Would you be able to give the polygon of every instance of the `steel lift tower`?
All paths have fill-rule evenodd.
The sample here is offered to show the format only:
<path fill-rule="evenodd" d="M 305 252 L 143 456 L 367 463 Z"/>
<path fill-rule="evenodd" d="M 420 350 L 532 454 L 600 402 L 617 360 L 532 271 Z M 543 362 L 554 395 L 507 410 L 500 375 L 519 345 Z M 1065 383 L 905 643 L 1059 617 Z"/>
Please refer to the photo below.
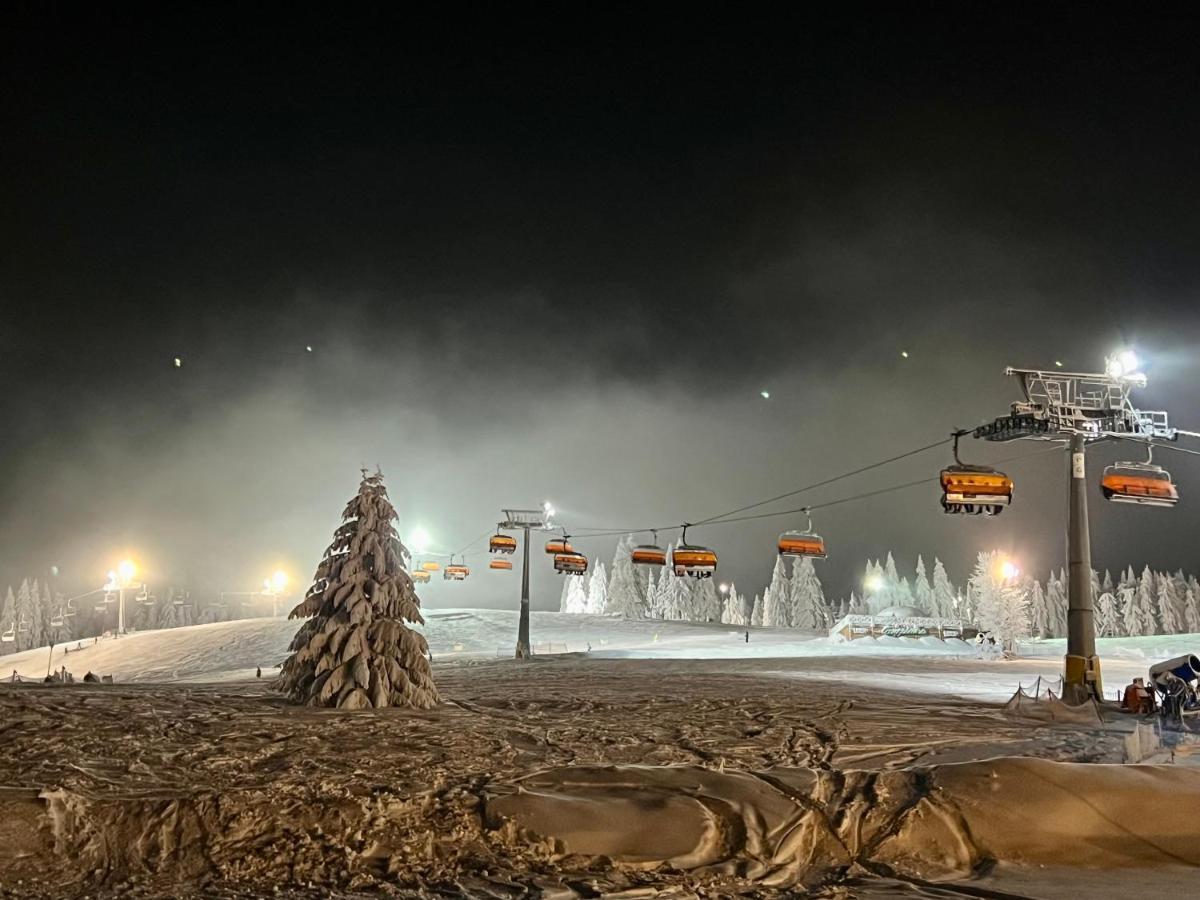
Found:
<path fill-rule="evenodd" d="M 1100 661 L 1096 653 L 1093 598 L 1091 584 L 1091 551 L 1087 503 L 1086 450 L 1090 443 L 1123 438 L 1152 443 L 1155 439 L 1176 440 L 1177 432 L 1168 425 L 1167 412 L 1137 410 L 1129 399 L 1132 388 L 1145 388 L 1146 380 L 1133 355 L 1127 351 L 1107 359 L 1104 374 L 1007 368 L 1006 375 L 1019 379 L 1025 399 L 1013 403 L 1010 414 L 974 429 L 974 437 L 990 441 L 1035 440 L 1063 441 L 1068 444 L 1068 495 L 1067 548 L 1069 580 L 1067 653 L 1065 659 L 1063 696 L 1066 702 L 1076 704 L 1103 697 Z"/>
<path fill-rule="evenodd" d="M 515 657 L 519 659 L 527 659 L 531 657 L 530 633 L 530 603 L 529 592 L 530 562 L 530 532 L 534 530 L 542 531 L 548 528 L 552 511 L 547 505 L 540 509 L 503 509 L 503 519 L 499 524 L 499 529 L 523 531 L 523 561 L 521 585 L 521 601 L 518 636 Z"/>

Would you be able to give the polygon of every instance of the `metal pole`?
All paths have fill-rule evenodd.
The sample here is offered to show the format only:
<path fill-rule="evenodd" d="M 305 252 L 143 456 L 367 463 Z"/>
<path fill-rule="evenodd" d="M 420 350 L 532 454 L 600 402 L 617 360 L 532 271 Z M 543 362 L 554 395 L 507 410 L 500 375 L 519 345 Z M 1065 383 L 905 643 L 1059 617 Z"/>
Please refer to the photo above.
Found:
<path fill-rule="evenodd" d="M 530 530 L 527 525 L 524 529 L 524 541 L 521 601 L 518 638 L 515 657 L 519 659 L 527 659 L 531 657 L 529 616 L 530 612 L 529 587 L 530 545 Z"/>
<path fill-rule="evenodd" d="M 118 627 L 117 632 L 118 637 L 125 633 L 125 587 L 122 585 L 119 589 Z"/>
<path fill-rule="evenodd" d="M 1096 653 L 1092 585 L 1092 566 L 1087 504 L 1086 445 L 1084 435 L 1074 434 L 1071 439 L 1069 454 L 1068 577 L 1068 628 L 1063 695 L 1066 702 L 1079 704 L 1092 697 L 1103 699 L 1100 662 Z"/>

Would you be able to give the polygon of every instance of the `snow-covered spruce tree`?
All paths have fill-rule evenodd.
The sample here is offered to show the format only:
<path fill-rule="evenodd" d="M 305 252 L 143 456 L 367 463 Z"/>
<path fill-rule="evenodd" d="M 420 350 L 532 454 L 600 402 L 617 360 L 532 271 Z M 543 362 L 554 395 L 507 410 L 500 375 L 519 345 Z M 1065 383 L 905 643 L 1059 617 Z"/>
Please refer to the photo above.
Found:
<path fill-rule="evenodd" d="M 1005 579 L 1000 573 L 1000 554 L 996 551 L 979 553 L 976 567 L 969 583 L 969 592 L 975 597 L 976 615 L 981 627 L 993 633 L 1000 642 L 1006 654 L 1015 655 L 1018 640 L 1029 636 L 1028 594 L 1025 588 L 1011 579 Z"/>
<path fill-rule="evenodd" d="M 1060 573 L 1056 574 L 1052 571 L 1047 583 L 1046 592 L 1047 616 L 1050 628 L 1050 636 L 1057 638 L 1066 637 L 1067 600 L 1065 584 Z"/>
<path fill-rule="evenodd" d="M 560 607 L 560 611 L 572 614 L 585 614 L 588 610 L 588 597 L 584 578 L 579 576 L 563 575 L 563 589 Z"/>
<path fill-rule="evenodd" d="M 750 625 L 753 627 L 761 627 L 763 623 L 764 604 L 762 596 L 758 594 L 753 597 L 750 613 Z"/>
<path fill-rule="evenodd" d="M 948 576 L 943 563 L 935 557 L 931 594 L 931 615 L 948 619 L 955 619 L 959 617 L 959 613 L 956 607 L 956 591 Z"/>
<path fill-rule="evenodd" d="M 1159 573 L 1157 580 L 1157 604 L 1159 620 L 1164 634 L 1178 634 L 1184 631 L 1183 612 L 1179 607 L 1179 602 L 1172 577 L 1165 573 Z"/>
<path fill-rule="evenodd" d="M 720 621 L 724 624 L 739 626 L 745 626 L 747 623 L 745 605 L 745 599 L 737 592 L 735 584 L 731 584 L 726 594 L 722 608 Z"/>
<path fill-rule="evenodd" d="M 790 602 L 792 627 L 814 631 L 827 631 L 830 625 L 828 608 L 821 583 L 816 573 L 813 559 L 809 556 L 795 559 L 791 581 Z"/>
<path fill-rule="evenodd" d="M 1200 633 L 1200 599 L 1190 585 L 1185 588 L 1184 601 L 1184 609 L 1185 625 L 1189 634 L 1195 634 Z"/>
<path fill-rule="evenodd" d="M 1146 565 L 1138 582 L 1136 601 L 1137 612 L 1142 624 L 1141 634 L 1152 635 L 1159 633 L 1159 625 L 1156 614 L 1157 608 L 1157 601 L 1154 577 L 1148 565 Z"/>
<path fill-rule="evenodd" d="M 1115 595 L 1110 591 L 1101 592 L 1097 602 L 1095 625 L 1097 635 L 1103 637 L 1119 636 L 1121 621 Z"/>
<path fill-rule="evenodd" d="M 1142 619 L 1139 613 L 1137 603 L 1137 591 L 1135 586 L 1122 581 L 1118 588 L 1117 603 L 1122 625 L 1122 631 L 1125 636 L 1135 637 L 1143 635 Z"/>
<path fill-rule="evenodd" d="M 769 627 L 789 627 L 791 623 L 791 587 L 783 557 L 777 555 L 771 581 L 764 596 L 763 625 Z"/>
<path fill-rule="evenodd" d="M 27 579 L 23 579 L 16 595 L 15 609 L 16 633 L 13 647 L 18 652 L 32 648 L 32 628 L 31 624 L 32 612 L 32 600 L 31 587 Z"/>
<path fill-rule="evenodd" d="M 607 588 L 608 580 L 607 573 L 604 563 L 599 561 L 588 577 L 586 611 L 591 615 L 604 615 L 607 604 Z M 576 578 L 572 580 L 583 580 Z"/>
<path fill-rule="evenodd" d="M 425 637 L 405 623 L 423 623 L 415 590 L 404 565 L 407 554 L 393 526 L 397 514 L 389 500 L 380 471 L 368 476 L 365 469 L 357 493 L 349 502 L 304 600 L 292 610 L 289 618 L 307 618 L 291 643 L 292 654 L 284 664 L 276 686 L 298 703 L 349 709 L 396 706 L 430 708 L 440 702 L 427 658 L 428 649 Z"/>
<path fill-rule="evenodd" d="M 0 642 L 0 654 L 15 652 L 16 645 L 15 640 L 16 602 L 13 590 L 10 585 L 7 589 L 3 603 L 0 607 L 0 631 L 7 631 L 11 626 L 14 630 L 14 642 Z"/>
<path fill-rule="evenodd" d="M 698 622 L 721 622 L 722 600 L 714 578 L 701 579 L 692 586 L 690 592 L 691 597 L 690 620 Z"/>
<path fill-rule="evenodd" d="M 645 602 L 645 588 L 632 561 L 633 535 L 626 535 L 617 543 L 607 588 L 605 613 L 632 619 L 643 619 L 647 617 L 647 610 Z"/>
<path fill-rule="evenodd" d="M 1035 637 L 1046 638 L 1050 636 L 1049 610 L 1047 605 L 1046 596 L 1039 581 L 1033 579 L 1030 601 L 1031 631 Z"/>
<path fill-rule="evenodd" d="M 923 557 L 919 554 L 917 560 L 913 585 L 913 592 L 914 604 L 926 614 L 932 616 L 936 615 L 933 602 L 933 593 L 931 584 L 927 575 Z"/>

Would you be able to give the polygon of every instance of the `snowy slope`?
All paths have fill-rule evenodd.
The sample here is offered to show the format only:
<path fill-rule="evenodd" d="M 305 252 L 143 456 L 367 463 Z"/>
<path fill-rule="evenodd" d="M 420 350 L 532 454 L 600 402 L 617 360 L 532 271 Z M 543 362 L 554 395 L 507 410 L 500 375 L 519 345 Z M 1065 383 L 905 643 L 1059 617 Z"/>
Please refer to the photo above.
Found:
<path fill-rule="evenodd" d="M 976 660 L 974 646 L 957 642 L 887 638 L 847 643 L 791 629 L 751 628 L 748 643 L 743 629 L 723 625 L 633 620 L 535 611 L 530 620 L 536 653 L 590 652 L 594 658 L 661 658 L 711 660 L 714 670 L 737 665 L 767 676 L 891 687 L 916 693 L 948 694 L 993 700 L 1007 699 L 1020 682 L 1032 687 L 1038 677 L 1053 679 L 1060 673 L 1064 641 L 1034 641 L 1021 646 L 1023 659 L 1012 661 Z M 84 644 L 82 650 L 55 648 L 53 666 L 65 665 L 78 678 L 89 670 L 126 682 L 217 681 L 252 679 L 258 665 L 268 677 L 285 657 L 299 623 L 280 619 L 253 619 L 141 633 Z M 515 611 L 471 609 L 427 609 L 425 632 L 436 662 L 463 657 L 511 657 L 518 618 Z M 1135 675 L 1144 675 L 1149 662 L 1200 649 L 1198 634 L 1141 638 L 1102 639 L 1099 643 L 1109 697 Z M 38 679 L 47 672 L 47 648 L 0 657 L 0 671 L 6 678 L 14 668 L 25 678 Z M 770 662 L 781 659 L 803 659 L 802 668 Z"/>
<path fill-rule="evenodd" d="M 730 626 L 656 621 L 636 621 L 606 617 L 533 611 L 530 624 L 536 653 L 592 652 L 593 656 L 655 658 L 745 658 L 860 655 L 864 654 L 969 656 L 972 649 L 960 642 L 946 644 L 932 639 L 923 644 L 894 638 L 837 645 L 824 636 L 787 629 L 751 629 L 751 641 L 745 642 L 745 630 Z M 112 675 L 123 681 L 209 681 L 253 677 L 256 665 L 268 670 L 284 659 L 299 622 L 262 618 L 145 632 L 95 642 L 83 641 L 83 649 L 75 651 L 76 641 L 54 649 L 54 666 L 66 665 L 77 677 L 89 670 Z M 425 610 L 426 624 L 423 629 L 435 659 L 460 656 L 508 657 L 514 648 L 518 617 L 516 611 L 476 609 Z M 15 668 L 24 677 L 45 676 L 49 650 L 42 648 L 0 658 L 0 671 L 7 675 Z"/>

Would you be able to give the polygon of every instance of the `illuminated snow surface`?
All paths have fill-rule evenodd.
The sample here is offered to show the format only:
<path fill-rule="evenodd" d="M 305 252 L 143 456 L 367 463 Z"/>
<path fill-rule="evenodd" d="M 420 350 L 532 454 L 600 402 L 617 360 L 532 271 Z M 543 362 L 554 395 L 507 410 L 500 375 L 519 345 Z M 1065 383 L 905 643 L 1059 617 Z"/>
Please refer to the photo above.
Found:
<path fill-rule="evenodd" d="M 974 644 L 928 637 L 864 639 L 848 642 L 823 635 L 778 628 L 751 628 L 748 643 L 745 628 L 725 625 L 625 619 L 533 611 L 530 626 L 536 655 L 590 652 L 594 658 L 676 659 L 712 660 L 714 672 L 727 660 L 755 661 L 756 671 L 771 675 L 771 659 L 805 659 L 803 671 L 778 672 L 778 677 L 802 677 L 881 686 L 917 693 L 943 693 L 988 700 L 1008 699 L 1020 683 L 1031 686 L 1040 678 L 1054 681 L 1060 673 L 1065 640 L 1031 641 L 1021 646 L 1021 659 L 1007 661 L 979 658 Z M 288 654 L 288 644 L 300 623 L 283 619 L 262 618 L 131 634 L 124 637 L 66 642 L 53 650 L 53 667 L 65 665 L 78 679 L 87 671 L 113 675 L 118 682 L 221 682 L 253 679 L 258 666 L 267 677 Z M 512 656 L 517 626 L 516 611 L 473 609 L 426 609 L 424 631 L 436 661 L 460 658 L 504 658 Z M 1102 639 L 1098 641 L 1109 696 L 1155 661 L 1200 650 L 1200 635 L 1172 635 L 1141 638 Z M 6 678 L 15 668 L 24 679 L 44 677 L 49 660 L 46 647 L 0 658 Z"/>

